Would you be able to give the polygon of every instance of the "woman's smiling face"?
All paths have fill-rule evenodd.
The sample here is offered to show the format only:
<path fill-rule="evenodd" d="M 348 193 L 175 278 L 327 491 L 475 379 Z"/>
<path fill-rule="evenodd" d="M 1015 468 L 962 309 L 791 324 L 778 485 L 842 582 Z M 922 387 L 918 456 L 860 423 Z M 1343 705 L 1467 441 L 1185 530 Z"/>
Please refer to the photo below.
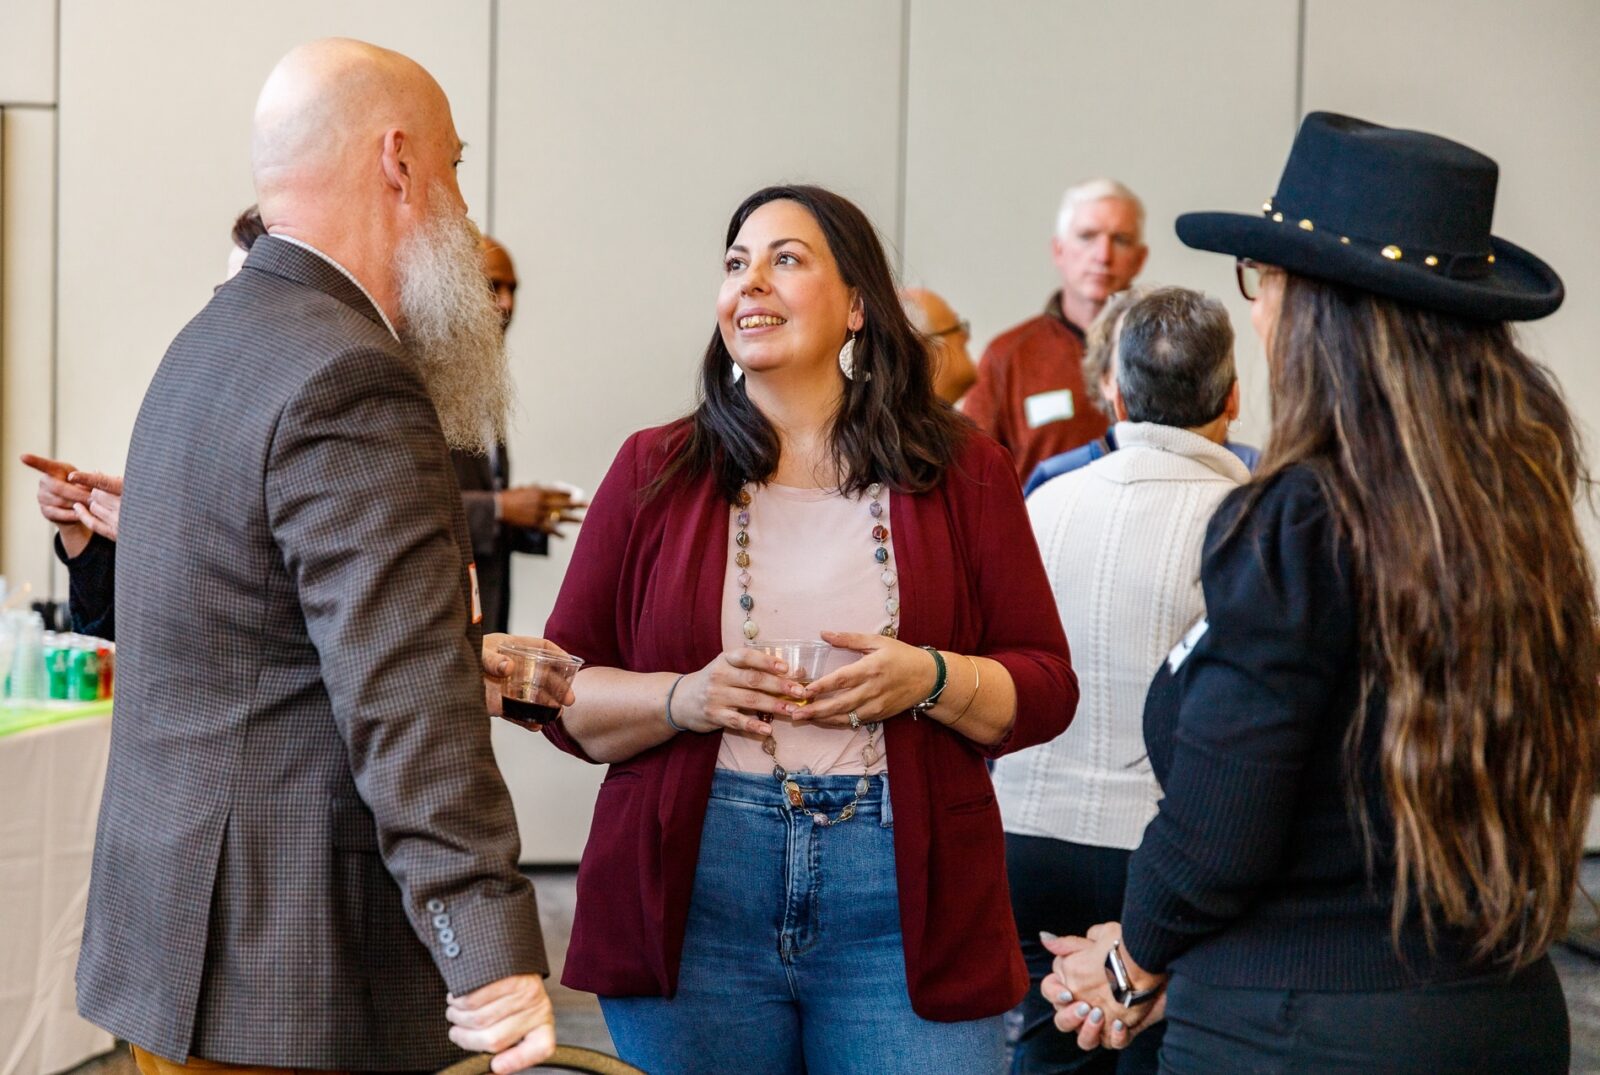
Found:
<path fill-rule="evenodd" d="M 801 369 L 831 365 L 849 333 L 860 329 L 861 315 L 852 309 L 852 290 L 843 281 L 821 228 L 809 211 L 794 201 L 776 200 L 760 206 L 747 217 L 726 254 L 717 310 L 722 340 L 736 363 L 749 374 L 787 368 Z"/>

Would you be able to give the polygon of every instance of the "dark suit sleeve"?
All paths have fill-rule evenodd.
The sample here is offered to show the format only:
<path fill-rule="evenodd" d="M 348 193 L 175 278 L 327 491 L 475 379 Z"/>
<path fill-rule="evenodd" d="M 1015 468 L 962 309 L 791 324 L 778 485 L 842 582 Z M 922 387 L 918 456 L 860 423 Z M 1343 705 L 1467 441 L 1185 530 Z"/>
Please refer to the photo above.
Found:
<path fill-rule="evenodd" d="M 114 641 L 115 637 L 114 612 L 116 543 L 95 534 L 76 558 L 68 558 L 58 533 L 54 543 L 57 558 L 67 566 L 69 574 L 69 615 L 73 632 Z"/>
<path fill-rule="evenodd" d="M 540 530 L 530 529 L 512 529 L 512 552 L 541 556 L 547 556 L 549 551 L 549 535 Z"/>
<path fill-rule="evenodd" d="M 497 536 L 501 525 L 496 519 L 494 502 L 495 492 L 484 490 L 463 490 L 460 494 L 471 540 L 474 556 L 481 561 L 486 561 L 494 556 Z"/>
<path fill-rule="evenodd" d="M 273 439 L 266 478 L 266 504 L 272 532 L 295 587 L 358 790 L 375 818 L 383 860 L 403 894 L 410 922 L 457 996 L 511 974 L 548 972 L 532 890 L 517 870 L 518 840 L 510 799 L 491 751 L 479 666 L 470 637 L 463 557 L 451 525 L 458 493 L 434 411 L 416 374 L 396 355 L 360 349 L 331 360 L 288 402 Z"/>
<path fill-rule="evenodd" d="M 1347 565 L 1337 553 L 1331 516 L 1311 474 L 1290 470 L 1264 493 L 1238 527 L 1231 525 L 1241 493 L 1223 505 L 1212 522 L 1201 572 L 1209 627 L 1177 670 L 1176 693 L 1179 707 L 1162 801 L 1130 863 L 1122 924 L 1125 945 L 1143 969 L 1159 973 L 1197 941 L 1246 914 L 1259 890 L 1279 869 L 1315 734 L 1324 722 L 1354 659 L 1353 606 Z"/>

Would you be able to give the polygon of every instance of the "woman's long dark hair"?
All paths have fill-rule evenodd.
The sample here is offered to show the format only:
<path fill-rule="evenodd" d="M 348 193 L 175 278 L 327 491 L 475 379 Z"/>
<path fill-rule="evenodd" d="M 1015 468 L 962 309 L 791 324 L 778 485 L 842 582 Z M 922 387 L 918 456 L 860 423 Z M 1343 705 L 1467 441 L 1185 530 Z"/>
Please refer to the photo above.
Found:
<path fill-rule="evenodd" d="M 1551 376 L 1519 349 L 1508 327 L 1430 312 L 1346 287 L 1290 275 L 1270 349 L 1274 413 L 1260 482 L 1297 463 L 1316 472 L 1352 553 L 1358 597 L 1363 698 L 1346 744 L 1354 808 L 1371 848 L 1375 826 L 1365 788 L 1381 789 L 1394 829 L 1394 936 L 1414 903 L 1431 942 L 1441 924 L 1471 939 L 1478 956 L 1521 968 L 1541 956 L 1564 928 L 1573 896 L 1600 748 L 1600 659 L 1594 580 L 1574 509 L 1588 481 L 1570 414 Z M 1367 700 L 1378 689 L 1388 693 L 1381 728 L 1369 728 Z M 1378 739 L 1378 772 L 1363 772 L 1360 746 Z"/>
<path fill-rule="evenodd" d="M 760 206 L 782 199 L 804 207 L 820 226 L 844 284 L 857 291 L 865 313 L 864 324 L 854 342 L 854 380 L 848 380 L 830 431 L 830 451 L 844 492 L 858 494 L 877 481 L 904 492 L 919 493 L 936 485 L 953 461 L 967 424 L 934 394 L 926 342 L 905 318 L 884 251 L 867 216 L 849 200 L 817 186 L 769 186 L 745 198 L 729 221 L 724 249 L 734 243 L 746 219 Z M 674 480 L 712 473 L 719 491 L 731 504 L 744 483 L 769 481 L 779 465 L 780 443 L 776 430 L 748 397 L 745 380 L 732 380 L 733 362 L 718 329 L 714 329 L 703 360 L 697 404 L 688 438 L 648 491 L 652 494 Z"/>

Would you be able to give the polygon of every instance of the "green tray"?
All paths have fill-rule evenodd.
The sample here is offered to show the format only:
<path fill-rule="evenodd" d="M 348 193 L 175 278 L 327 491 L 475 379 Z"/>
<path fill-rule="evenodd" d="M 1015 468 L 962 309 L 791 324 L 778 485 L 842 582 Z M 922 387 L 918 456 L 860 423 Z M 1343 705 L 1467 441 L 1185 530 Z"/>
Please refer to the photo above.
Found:
<path fill-rule="evenodd" d="M 112 699 L 93 702 L 54 702 L 32 703 L 25 706 L 13 706 L 9 704 L 0 704 L 0 737 L 36 728 L 74 720 L 110 715 L 112 711 Z"/>

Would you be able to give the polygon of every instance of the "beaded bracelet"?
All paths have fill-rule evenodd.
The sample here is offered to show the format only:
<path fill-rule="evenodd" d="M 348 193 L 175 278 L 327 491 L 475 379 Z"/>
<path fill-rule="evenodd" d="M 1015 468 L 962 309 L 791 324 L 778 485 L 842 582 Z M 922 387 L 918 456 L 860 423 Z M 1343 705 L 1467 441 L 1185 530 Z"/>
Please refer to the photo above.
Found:
<path fill-rule="evenodd" d="M 677 724 L 673 719 L 671 712 L 672 699 L 679 684 L 687 674 L 680 674 L 671 686 L 666 697 L 664 712 L 666 722 L 675 733 L 687 731 L 687 729 Z"/>

